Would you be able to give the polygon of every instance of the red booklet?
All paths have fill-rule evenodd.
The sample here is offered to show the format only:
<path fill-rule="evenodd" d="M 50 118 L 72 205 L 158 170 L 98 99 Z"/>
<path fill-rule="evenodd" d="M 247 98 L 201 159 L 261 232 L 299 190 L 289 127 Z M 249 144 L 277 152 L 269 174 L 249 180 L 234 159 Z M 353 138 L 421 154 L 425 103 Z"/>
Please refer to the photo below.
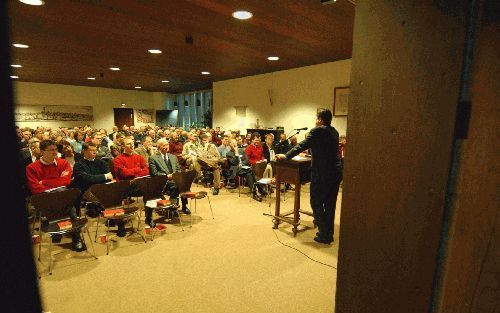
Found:
<path fill-rule="evenodd" d="M 124 215 L 124 210 L 122 209 L 107 209 L 103 211 L 104 218 L 105 217 L 110 217 Z"/>
<path fill-rule="evenodd" d="M 170 200 L 165 199 L 163 200 L 158 200 L 157 202 L 157 206 L 166 206 L 170 204 Z"/>
<path fill-rule="evenodd" d="M 60 230 L 70 229 L 72 226 L 72 225 L 71 221 L 61 221 L 63 222 L 58 222 L 57 224 Z"/>
<path fill-rule="evenodd" d="M 196 196 L 196 192 L 186 192 L 185 194 L 187 198 L 194 198 Z"/>

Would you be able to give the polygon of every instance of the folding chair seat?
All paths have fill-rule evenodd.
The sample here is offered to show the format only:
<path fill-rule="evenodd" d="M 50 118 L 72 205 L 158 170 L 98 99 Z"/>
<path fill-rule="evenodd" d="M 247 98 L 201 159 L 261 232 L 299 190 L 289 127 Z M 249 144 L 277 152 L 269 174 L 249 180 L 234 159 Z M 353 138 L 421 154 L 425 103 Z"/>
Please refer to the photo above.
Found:
<path fill-rule="evenodd" d="M 111 183 L 93 185 L 90 190 L 97 199 L 104 209 L 98 216 L 97 225 L 95 235 L 95 242 L 97 242 L 97 236 L 100 222 L 102 218 L 107 225 L 106 232 L 106 238 L 107 250 L 106 254 L 109 254 L 109 221 L 122 222 L 131 222 L 132 234 L 139 234 L 146 244 L 146 240 L 143 235 L 137 232 L 134 228 L 132 221 L 133 217 L 137 216 L 138 208 L 137 206 L 130 206 L 130 202 L 123 206 L 123 200 L 127 199 L 130 182 L 128 181 L 120 181 Z M 112 215 L 106 216 L 106 210 L 111 210 L 114 209 L 124 210 Z M 137 229 L 140 225 L 140 219 L 138 222 Z"/>
<path fill-rule="evenodd" d="M 51 235 L 57 235 L 70 234 L 78 232 L 84 245 L 85 241 L 82 230 L 86 231 L 93 251 L 92 256 L 97 259 L 94 249 L 89 230 L 86 226 L 88 222 L 87 218 L 76 217 L 71 218 L 74 207 L 80 195 L 80 190 L 76 189 L 67 189 L 65 190 L 33 195 L 30 200 L 37 213 L 39 220 L 45 219 L 45 222 L 40 222 L 39 233 L 40 239 L 38 260 L 41 261 L 41 255 L 42 235 L 45 233 Z M 52 240 L 49 240 L 49 274 L 52 275 Z"/>
<path fill-rule="evenodd" d="M 197 200 L 202 199 L 206 197 L 208 200 L 209 205 L 212 217 L 214 219 L 213 211 L 211 206 L 210 197 L 206 191 L 192 192 L 190 190 L 192 184 L 196 176 L 196 171 L 188 171 L 186 172 L 179 172 L 173 173 L 173 179 L 179 191 L 181 198 L 189 199 L 195 201 L 195 211 L 196 213 Z"/>

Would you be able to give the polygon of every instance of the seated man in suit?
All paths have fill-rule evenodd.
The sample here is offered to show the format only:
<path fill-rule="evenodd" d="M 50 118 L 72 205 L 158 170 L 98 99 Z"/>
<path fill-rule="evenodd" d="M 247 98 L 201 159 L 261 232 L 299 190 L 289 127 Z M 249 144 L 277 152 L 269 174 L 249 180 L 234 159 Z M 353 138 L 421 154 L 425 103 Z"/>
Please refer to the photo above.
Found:
<path fill-rule="evenodd" d="M 52 140 L 44 140 L 40 142 L 41 157 L 37 160 L 26 167 L 26 174 L 28 186 L 32 194 L 44 193 L 53 188 L 62 187 L 66 187 L 71 183 L 72 169 L 69 163 L 65 160 L 57 157 L 57 146 Z M 86 250 L 85 244 L 81 240 L 79 232 L 70 234 L 72 235 L 72 250 L 79 252 Z M 59 242 L 63 236 L 59 235 L 53 235 L 52 238 L 53 242 Z M 73 219 L 77 219 L 76 210 L 73 211 L 70 217 Z"/>
<path fill-rule="evenodd" d="M 234 177 L 239 176 L 244 177 L 248 185 L 252 190 L 253 198 L 257 201 L 262 202 L 262 196 L 266 196 L 267 192 L 263 189 L 261 185 L 257 185 L 254 189 L 254 184 L 256 180 L 253 172 L 251 168 L 247 157 L 244 152 L 244 148 L 237 148 L 237 139 L 231 139 L 229 145 L 231 149 L 226 155 L 228 161 L 230 165 L 231 174 L 229 178 L 230 185 L 234 185 Z M 256 192 L 259 191 L 260 195 Z"/>
<path fill-rule="evenodd" d="M 95 159 L 107 158 L 110 159 L 113 157 L 109 148 L 105 142 L 103 145 L 103 136 L 101 132 L 94 132 L 90 137 L 90 141 L 94 144 L 97 150 L 95 157 Z M 83 149 L 83 144 L 82 146 L 82 151 Z"/>
<path fill-rule="evenodd" d="M 146 163 L 148 162 L 149 158 L 153 153 L 153 139 L 149 136 L 147 135 L 141 138 L 141 146 L 135 149 L 135 152 L 143 157 L 146 161 Z"/>
<path fill-rule="evenodd" d="M 178 201 L 179 193 L 178 189 L 172 179 L 172 174 L 181 170 L 176 156 L 169 153 L 169 144 L 167 140 L 163 139 L 159 139 L 157 143 L 158 152 L 149 158 L 149 165 L 151 176 L 167 175 L 169 180 L 166 184 L 164 190 L 170 195 L 170 199 L 176 202 Z M 191 213 L 187 206 L 187 198 L 181 198 L 182 206 L 182 211 L 186 214 L 191 214 Z M 146 212 L 146 224 L 154 227 L 151 217 L 152 217 L 152 210 Z"/>

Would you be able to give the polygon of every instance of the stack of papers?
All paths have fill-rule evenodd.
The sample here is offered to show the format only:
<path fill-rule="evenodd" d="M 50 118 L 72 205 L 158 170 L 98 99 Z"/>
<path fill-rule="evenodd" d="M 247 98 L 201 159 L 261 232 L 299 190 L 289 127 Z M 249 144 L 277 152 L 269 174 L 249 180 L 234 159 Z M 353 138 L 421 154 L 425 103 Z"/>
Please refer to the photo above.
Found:
<path fill-rule="evenodd" d="M 270 184 L 271 182 L 271 178 L 263 178 L 259 180 L 258 179 L 257 183 L 264 184 Z"/>
<path fill-rule="evenodd" d="M 303 157 L 296 155 L 298 156 L 293 157 L 292 160 L 299 161 L 304 161 L 309 160 L 309 158 Z"/>

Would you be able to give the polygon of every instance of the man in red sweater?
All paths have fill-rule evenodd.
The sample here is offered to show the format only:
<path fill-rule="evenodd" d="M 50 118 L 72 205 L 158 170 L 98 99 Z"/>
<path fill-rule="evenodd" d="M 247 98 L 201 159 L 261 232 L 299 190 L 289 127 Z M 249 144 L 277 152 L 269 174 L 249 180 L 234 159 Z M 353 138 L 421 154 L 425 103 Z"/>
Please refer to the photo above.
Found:
<path fill-rule="evenodd" d="M 134 179 L 138 177 L 145 176 L 149 175 L 149 169 L 144 158 L 134 152 L 134 141 L 132 137 L 128 137 L 124 140 L 123 153 L 113 159 L 113 163 L 115 174 L 117 180 L 130 180 Z"/>
<path fill-rule="evenodd" d="M 252 165 L 260 161 L 264 160 L 263 152 L 263 148 L 261 144 L 261 137 L 259 133 L 258 132 L 254 132 L 251 136 L 251 144 L 248 145 L 245 150 L 245 154 L 246 154 L 249 160 L 250 165 Z"/>
<path fill-rule="evenodd" d="M 72 169 L 69 163 L 65 160 L 57 157 L 57 145 L 52 140 L 44 140 L 40 142 L 40 148 L 42 155 L 40 159 L 30 164 L 26 168 L 26 175 L 29 188 L 32 194 L 37 194 L 49 191 L 51 189 L 59 187 L 66 187 L 71 183 Z M 72 239 L 72 250 L 79 252 L 86 250 L 85 244 L 81 240 L 79 232 L 71 233 Z M 60 242 L 63 236 L 59 235 L 53 235 L 52 238 L 53 242 Z M 70 218 L 74 220 L 77 218 L 76 211 L 72 211 Z M 49 221 L 45 221 L 47 224 Z"/>

